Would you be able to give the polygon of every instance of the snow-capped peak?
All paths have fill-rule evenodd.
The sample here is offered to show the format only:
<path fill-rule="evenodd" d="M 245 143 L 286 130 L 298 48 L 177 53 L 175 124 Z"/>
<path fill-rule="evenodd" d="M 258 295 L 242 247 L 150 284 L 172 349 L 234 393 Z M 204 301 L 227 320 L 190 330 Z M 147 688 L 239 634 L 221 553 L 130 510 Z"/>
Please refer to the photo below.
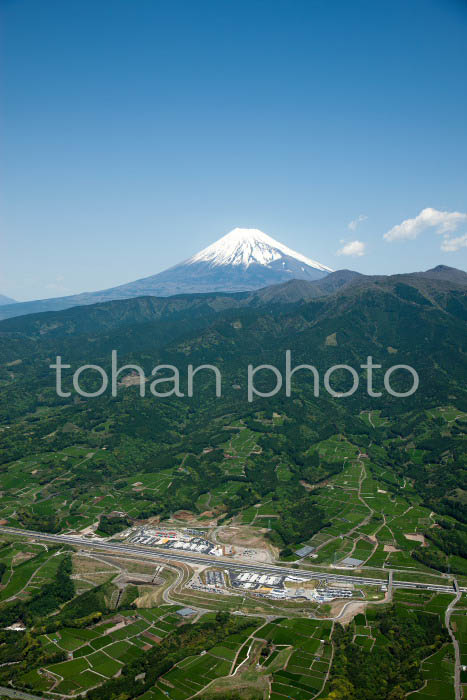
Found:
<path fill-rule="evenodd" d="M 214 267 L 226 265 L 239 265 L 247 269 L 253 263 L 265 266 L 286 256 L 292 258 L 309 266 L 324 272 L 332 272 L 332 269 L 294 251 L 258 229 L 236 228 L 186 261 L 186 264 L 205 262 Z"/>

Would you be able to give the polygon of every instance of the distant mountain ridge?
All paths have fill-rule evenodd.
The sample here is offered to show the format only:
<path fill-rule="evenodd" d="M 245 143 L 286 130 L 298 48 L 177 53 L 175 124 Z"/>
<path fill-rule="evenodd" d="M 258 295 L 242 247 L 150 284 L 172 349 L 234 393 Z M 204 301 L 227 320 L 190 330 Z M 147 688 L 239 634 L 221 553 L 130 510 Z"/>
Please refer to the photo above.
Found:
<path fill-rule="evenodd" d="M 5 305 L 14 304 L 18 303 L 13 299 L 5 295 L 0 294 L 0 306 Z"/>
<path fill-rule="evenodd" d="M 336 271 L 317 281 L 293 280 L 248 292 L 216 292 L 196 294 L 184 294 L 165 297 L 145 296 L 78 306 L 62 310 L 36 313 L 0 320 L 0 334 L 18 333 L 30 337 L 59 337 L 69 335 L 111 331 L 124 326 L 155 321 L 186 322 L 201 318 L 210 319 L 224 312 L 247 309 L 299 307 L 311 301 L 328 300 L 341 311 L 361 298 L 368 299 L 369 294 L 375 296 L 383 292 L 411 302 L 437 306 L 442 311 L 457 298 L 465 298 L 467 290 L 467 274 L 458 269 L 439 266 L 428 271 L 388 276 L 368 276 L 349 270 Z"/>
<path fill-rule="evenodd" d="M 257 229 L 236 228 L 217 241 L 190 258 L 160 273 L 106 290 L 16 304 L 14 310 L 0 305 L 0 319 L 37 312 L 57 310 L 106 301 L 144 296 L 164 297 L 179 294 L 250 291 L 292 279 L 302 279 L 312 281 L 324 278 L 332 269 L 293 250 Z"/>
<path fill-rule="evenodd" d="M 443 265 L 439 265 L 425 272 L 413 273 L 415 274 L 432 279 L 444 280 L 462 285 L 467 285 L 467 273 L 462 270 Z"/>
<path fill-rule="evenodd" d="M 112 350 L 116 349 L 121 362 L 137 364 L 150 371 L 158 362 L 177 366 L 215 364 L 226 378 L 225 388 L 233 401 L 237 395 L 234 384 L 245 386 L 246 369 L 250 362 L 272 364 L 281 368 L 286 350 L 290 350 L 295 363 L 310 363 L 321 368 L 342 364 L 358 367 L 367 356 L 375 357 L 383 367 L 399 364 L 414 366 L 421 379 L 421 387 L 410 406 L 445 405 L 454 401 L 467 408 L 467 393 L 465 389 L 466 356 L 467 286 L 464 275 L 458 270 L 435 269 L 427 272 L 388 276 L 367 276 L 347 271 L 332 273 L 323 280 L 312 282 L 296 280 L 252 292 L 179 295 L 170 297 L 142 297 L 88 305 L 65 310 L 12 318 L 0 322 L 0 370 L 3 379 L 2 394 L 4 417 L 9 421 L 18 399 L 17 387 L 31 392 L 32 407 L 36 405 L 38 387 L 53 381 L 48 370 L 52 358 L 61 355 L 70 366 L 93 364 L 108 367 Z M 350 410 L 360 412 L 364 398 L 360 393 Z M 408 406 L 388 398 L 394 411 Z"/>

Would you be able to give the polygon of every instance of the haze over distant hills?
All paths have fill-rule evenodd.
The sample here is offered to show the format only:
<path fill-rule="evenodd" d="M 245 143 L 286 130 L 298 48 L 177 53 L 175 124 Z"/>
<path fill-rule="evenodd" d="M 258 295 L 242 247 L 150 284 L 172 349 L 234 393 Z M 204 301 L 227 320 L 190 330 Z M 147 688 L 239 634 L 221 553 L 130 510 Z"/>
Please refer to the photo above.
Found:
<path fill-rule="evenodd" d="M 0 294 L 0 306 L 3 305 L 7 305 L 17 303 L 16 300 L 13 299 L 5 295 Z"/>
<path fill-rule="evenodd" d="M 183 294 L 161 297 L 146 295 L 135 298 L 122 299 L 79 305 L 72 308 L 20 315 L 0 320 L 0 334 L 18 333 L 24 338 L 56 338 L 81 334 L 107 333 L 118 328 L 156 321 L 170 324 L 181 320 L 184 330 L 188 324 L 209 323 L 219 314 L 249 309 L 255 312 L 268 308 L 275 313 L 282 309 L 296 309 L 297 313 L 304 305 L 314 301 L 328 301 L 325 313 L 344 313 L 348 307 L 363 314 L 363 306 L 383 294 L 407 302 L 443 310 L 463 318 L 465 311 L 459 311 L 458 304 L 465 302 L 467 286 L 467 272 L 441 265 L 427 271 L 388 276 L 368 276 L 349 270 L 336 271 L 319 280 L 311 281 L 294 279 L 257 290 L 241 292 L 216 292 L 196 294 Z"/>
<path fill-rule="evenodd" d="M 294 251 L 257 229 L 236 228 L 192 257 L 179 264 L 160 273 L 106 290 L 63 297 L 19 303 L 13 308 L 0 307 L 0 319 L 37 312 L 65 309 L 75 306 L 148 295 L 161 297 L 179 294 L 225 291 L 232 292 L 253 290 L 293 279 L 299 279 L 312 281 L 322 279 L 332 272 L 331 268 Z"/>

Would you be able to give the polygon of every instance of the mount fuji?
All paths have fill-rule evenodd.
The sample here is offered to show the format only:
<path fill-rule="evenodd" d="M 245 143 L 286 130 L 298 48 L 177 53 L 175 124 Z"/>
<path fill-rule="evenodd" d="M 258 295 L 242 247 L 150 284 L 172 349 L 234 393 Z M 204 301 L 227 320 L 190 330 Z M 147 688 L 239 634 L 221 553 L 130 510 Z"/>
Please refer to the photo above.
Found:
<path fill-rule="evenodd" d="M 293 279 L 317 280 L 332 272 L 331 268 L 297 253 L 258 229 L 235 228 L 217 241 L 181 263 L 156 275 L 116 288 L 127 296 L 133 296 L 133 292 L 136 287 L 139 294 L 163 296 L 185 293 L 248 291 Z"/>
<path fill-rule="evenodd" d="M 332 269 L 293 250 L 258 229 L 235 228 L 214 243 L 188 259 L 160 273 L 106 290 L 57 298 L 26 302 L 0 307 L 0 319 L 43 311 L 61 310 L 74 306 L 142 296 L 156 296 L 163 297 L 182 294 L 250 291 L 295 279 L 315 281 L 328 275 Z"/>
<path fill-rule="evenodd" d="M 209 264 L 214 267 L 225 265 L 235 265 L 247 268 L 254 264 L 269 266 L 277 260 L 281 260 L 283 265 L 287 263 L 294 265 L 297 260 L 301 264 L 301 270 L 304 270 L 303 265 L 324 272 L 331 272 L 331 269 L 294 251 L 258 229 L 235 228 L 229 233 L 191 258 L 187 260 L 185 264 L 190 265 L 201 262 Z"/>

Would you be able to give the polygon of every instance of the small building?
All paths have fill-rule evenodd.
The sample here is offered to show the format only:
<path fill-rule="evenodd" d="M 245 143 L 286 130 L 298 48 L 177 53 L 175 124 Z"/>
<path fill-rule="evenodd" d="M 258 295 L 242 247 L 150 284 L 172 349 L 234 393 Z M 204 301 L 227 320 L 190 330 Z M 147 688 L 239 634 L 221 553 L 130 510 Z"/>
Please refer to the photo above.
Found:
<path fill-rule="evenodd" d="M 186 618 L 191 617 L 197 614 L 197 611 L 191 608 L 187 607 L 175 611 L 177 612 L 175 613 L 179 615 L 183 618 Z"/>
<path fill-rule="evenodd" d="M 314 551 L 315 547 L 307 545 L 300 549 L 295 551 L 295 555 L 296 554 L 301 558 L 305 557 L 312 553 Z"/>
<path fill-rule="evenodd" d="M 358 567 L 363 564 L 363 560 L 358 559 L 353 557 L 347 557 L 340 563 L 343 565 L 350 568 L 354 568 Z"/>

